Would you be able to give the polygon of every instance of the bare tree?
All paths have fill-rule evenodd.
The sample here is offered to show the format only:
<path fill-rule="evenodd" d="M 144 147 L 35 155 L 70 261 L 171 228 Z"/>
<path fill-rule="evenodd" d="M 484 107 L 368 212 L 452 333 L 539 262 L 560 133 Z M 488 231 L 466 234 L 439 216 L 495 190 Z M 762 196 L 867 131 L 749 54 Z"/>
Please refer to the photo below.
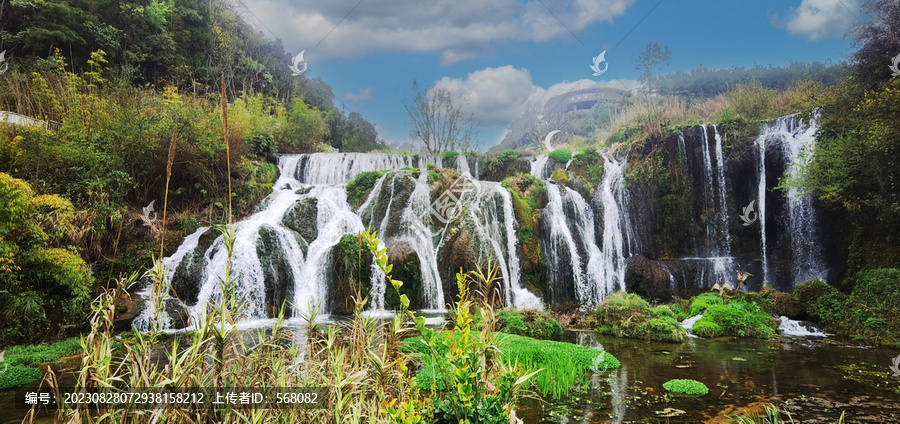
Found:
<path fill-rule="evenodd" d="M 653 94 L 656 90 L 659 84 L 663 66 L 667 67 L 671 58 L 671 54 L 668 47 L 662 48 L 656 43 L 652 43 L 647 45 L 644 51 L 639 55 L 638 60 L 639 63 L 634 70 L 643 71 L 639 79 L 642 84 L 642 90 L 646 94 Z"/>
<path fill-rule="evenodd" d="M 523 129 L 524 135 L 530 145 L 534 146 L 539 151 L 544 148 L 544 139 L 549 132 L 556 130 L 562 130 L 564 134 L 557 136 L 553 141 L 557 143 L 565 137 L 565 134 L 569 132 L 573 119 L 572 115 L 563 110 L 556 109 L 552 111 L 545 109 L 543 113 L 536 109 L 527 110 L 524 116 L 526 122 Z"/>
<path fill-rule="evenodd" d="M 464 113 L 461 106 L 454 104 L 452 96 L 448 90 L 438 89 L 426 90 L 422 88 L 414 80 L 412 100 L 404 101 L 404 106 L 411 120 L 410 137 L 415 140 L 419 140 L 429 154 L 439 154 L 450 150 L 461 151 L 472 150 L 477 144 L 477 130 L 474 115 Z"/>

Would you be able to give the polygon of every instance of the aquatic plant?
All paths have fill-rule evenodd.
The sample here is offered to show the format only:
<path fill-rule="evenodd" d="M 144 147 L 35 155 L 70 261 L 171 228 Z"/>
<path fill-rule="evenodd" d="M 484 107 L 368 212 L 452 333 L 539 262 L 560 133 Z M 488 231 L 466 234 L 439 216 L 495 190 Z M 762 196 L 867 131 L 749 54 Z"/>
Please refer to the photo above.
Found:
<path fill-rule="evenodd" d="M 672 379 L 663 384 L 663 386 L 666 390 L 675 393 L 685 394 L 693 396 L 705 396 L 709 391 L 708 387 L 704 384 L 698 381 L 690 379 Z"/>

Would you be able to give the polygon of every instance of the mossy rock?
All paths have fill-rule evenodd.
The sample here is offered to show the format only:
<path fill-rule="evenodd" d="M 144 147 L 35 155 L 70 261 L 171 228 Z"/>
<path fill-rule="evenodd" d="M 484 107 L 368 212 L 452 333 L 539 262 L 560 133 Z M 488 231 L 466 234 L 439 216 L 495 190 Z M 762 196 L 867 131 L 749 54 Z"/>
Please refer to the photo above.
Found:
<path fill-rule="evenodd" d="M 388 246 L 388 251 L 389 263 L 393 265 L 392 278 L 404 282 L 399 293 L 406 295 L 410 302 L 409 308 L 414 310 L 425 308 L 424 289 L 421 273 L 420 260 L 417 253 L 412 248 L 412 247 L 404 242 L 399 242 Z M 400 308 L 400 302 L 398 292 L 389 284 L 385 291 L 385 308 Z"/>
<path fill-rule="evenodd" d="M 282 224 L 295 232 L 302 238 L 301 247 L 306 254 L 306 246 L 318 237 L 318 199 L 311 197 L 304 197 L 295 202 L 286 212 L 282 218 Z"/>
<path fill-rule="evenodd" d="M 285 305 L 287 300 L 293 298 L 293 279 L 290 264 L 275 228 L 265 223 L 258 229 L 258 238 L 256 246 L 257 253 L 263 273 L 265 290 L 265 307 L 267 316 L 276 318 L 284 305 L 285 318 L 291 317 L 291 308 Z"/>
<path fill-rule="evenodd" d="M 204 257 L 206 252 L 217 238 L 221 235 L 220 231 L 208 227 L 199 238 L 197 247 L 183 257 L 181 262 L 177 265 L 170 284 L 172 289 L 180 300 L 186 305 L 190 306 L 196 304 L 200 289 L 200 285 L 205 265 Z"/>
<path fill-rule="evenodd" d="M 690 379 L 672 379 L 663 384 L 663 388 L 670 392 L 692 396 L 698 396 L 698 397 L 707 395 L 709 391 L 708 387 L 704 384 L 698 381 Z"/>
<path fill-rule="evenodd" d="M 644 300 L 635 294 L 619 292 L 605 299 L 597 308 L 595 312 L 598 326 L 597 331 L 619 337 L 671 342 L 681 342 L 687 339 L 686 330 L 679 324 L 673 311 L 666 305 L 652 307 Z"/>
<path fill-rule="evenodd" d="M 370 271 L 373 256 L 358 234 L 349 234 L 343 236 L 340 240 L 332 249 L 332 262 L 334 274 L 334 286 L 328 291 L 328 309 L 335 314 L 350 314 L 354 312 L 355 304 L 353 297 L 359 294 L 366 296 L 371 300 L 370 292 L 371 288 Z M 388 291 L 393 289 L 389 286 Z"/>

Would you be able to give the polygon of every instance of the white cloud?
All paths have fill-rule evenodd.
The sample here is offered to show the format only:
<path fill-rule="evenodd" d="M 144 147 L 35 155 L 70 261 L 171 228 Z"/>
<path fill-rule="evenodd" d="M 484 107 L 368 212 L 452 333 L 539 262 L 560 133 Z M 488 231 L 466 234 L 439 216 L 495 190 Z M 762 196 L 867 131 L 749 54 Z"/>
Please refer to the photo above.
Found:
<path fill-rule="evenodd" d="M 359 88 L 355 93 L 349 92 L 343 94 L 343 100 L 351 102 L 357 103 L 372 99 L 373 95 L 374 87 Z"/>
<path fill-rule="evenodd" d="M 798 7 L 790 9 L 787 13 L 787 20 L 782 23 L 778 16 L 773 16 L 771 20 L 774 26 L 784 26 L 791 34 L 804 36 L 813 41 L 828 38 L 841 37 L 856 19 L 854 15 L 858 15 L 859 11 L 857 0 L 802 0 Z"/>
<path fill-rule="evenodd" d="M 257 16 L 281 39 L 289 51 L 307 50 L 307 60 L 312 62 L 325 59 L 348 59 L 378 51 L 408 53 L 422 53 L 441 52 L 441 64 L 447 64 L 485 54 L 490 42 L 505 40 L 540 41 L 570 37 L 567 30 L 536 0 L 523 3 L 516 0 L 432 0 L 425 2 L 411 2 L 407 0 L 365 0 L 351 13 L 347 15 L 357 1 L 289 0 L 248 0 L 248 7 Z M 545 0 L 555 15 L 575 32 L 599 22 L 612 22 L 613 18 L 623 15 L 635 0 Z"/>
<path fill-rule="evenodd" d="M 432 89 L 440 89 L 448 91 L 459 104 L 464 105 L 466 111 L 473 114 L 483 127 L 498 126 L 505 126 L 529 109 L 540 109 L 552 97 L 575 90 L 596 87 L 608 87 L 635 90 L 640 83 L 633 80 L 596 81 L 587 79 L 570 82 L 557 83 L 546 89 L 533 84 L 530 72 L 526 69 L 517 69 L 510 65 L 494 68 L 490 67 L 470 73 L 465 79 L 444 77 L 433 85 Z"/>

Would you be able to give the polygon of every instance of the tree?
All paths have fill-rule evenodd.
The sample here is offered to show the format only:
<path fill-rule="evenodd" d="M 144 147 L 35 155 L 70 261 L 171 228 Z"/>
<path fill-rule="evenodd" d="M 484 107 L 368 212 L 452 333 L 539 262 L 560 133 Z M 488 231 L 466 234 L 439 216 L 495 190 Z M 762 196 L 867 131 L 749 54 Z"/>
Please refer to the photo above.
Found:
<path fill-rule="evenodd" d="M 639 64 L 633 69 L 643 72 L 639 79 L 642 84 L 642 90 L 647 94 L 655 93 L 657 86 L 659 83 L 663 66 L 668 66 L 672 54 L 666 46 L 663 50 L 657 43 L 652 43 L 647 45 L 644 51 L 639 55 L 638 60 Z"/>
<path fill-rule="evenodd" d="M 854 46 L 857 50 L 852 56 L 855 78 L 861 83 L 863 89 L 869 90 L 877 88 L 880 82 L 888 80 L 892 77 L 892 72 L 888 66 L 896 55 L 900 54 L 900 4 L 895 0 L 876 0 L 864 3 L 862 10 L 872 19 L 855 25 L 851 32 L 854 38 Z"/>
<path fill-rule="evenodd" d="M 403 102 L 411 121 L 410 137 L 415 140 L 419 140 L 429 154 L 439 154 L 450 150 L 459 151 L 472 150 L 477 144 L 477 130 L 474 115 L 465 115 L 461 106 L 455 104 L 450 91 L 435 88 L 426 91 L 414 80 L 412 99 Z"/>

